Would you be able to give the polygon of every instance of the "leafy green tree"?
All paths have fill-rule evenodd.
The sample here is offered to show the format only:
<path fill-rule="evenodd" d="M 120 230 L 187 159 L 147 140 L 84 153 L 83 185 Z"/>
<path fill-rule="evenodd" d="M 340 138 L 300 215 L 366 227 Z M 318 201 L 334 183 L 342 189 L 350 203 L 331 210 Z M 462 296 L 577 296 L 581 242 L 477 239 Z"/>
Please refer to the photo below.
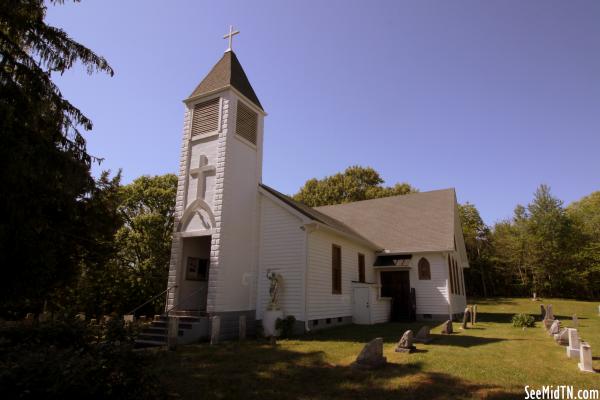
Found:
<path fill-rule="evenodd" d="M 483 221 L 476 207 L 472 204 L 468 202 L 459 206 L 459 212 L 470 268 L 466 270 L 466 276 L 467 292 L 471 295 L 477 294 L 478 295 L 488 296 L 489 292 L 488 288 L 490 278 L 492 278 L 490 270 L 490 230 Z"/>
<path fill-rule="evenodd" d="M 347 168 L 344 172 L 331 175 L 319 180 L 315 178 L 308 180 L 294 197 L 294 199 L 312 207 L 344 203 L 405 194 L 416 192 L 416 189 L 406 183 L 398 183 L 391 187 L 383 186 L 384 181 L 376 170 L 370 167 L 352 166 Z"/>
<path fill-rule="evenodd" d="M 4 274 L 0 284 L 0 314 L 19 308 L 38 309 L 51 292 L 66 285 L 77 276 L 80 264 L 95 244 L 93 236 L 96 232 L 88 230 L 89 204 L 95 189 L 95 183 L 90 173 L 90 165 L 94 158 L 88 154 L 80 129 L 91 130 L 92 122 L 63 96 L 50 77 L 54 73 L 63 73 L 78 61 L 90 72 L 99 71 L 114 74 L 106 60 L 74 41 L 63 31 L 45 23 L 46 4 L 41 0 L 8 0 L 0 2 L 0 141 L 0 184 L 4 191 L 0 199 L 0 260 Z M 63 3 L 57 0 L 50 3 Z"/>
<path fill-rule="evenodd" d="M 130 184 L 118 188 L 118 196 L 111 197 L 111 207 L 107 214 L 116 213 L 120 223 L 107 243 L 108 258 L 103 259 L 101 263 L 88 263 L 84 266 L 78 288 L 78 298 L 82 309 L 91 314 L 126 313 L 165 289 L 170 259 L 170 251 L 173 228 L 177 178 L 173 173 L 160 176 L 143 176 L 135 180 Z M 156 304 L 152 304 L 143 311 L 151 313 L 159 311 L 161 298 Z"/>
<path fill-rule="evenodd" d="M 567 214 L 571 219 L 574 226 L 579 234 L 577 242 L 578 245 L 574 255 L 576 279 L 583 285 L 583 290 L 586 298 L 600 298 L 600 191 L 597 191 L 569 205 L 566 210 Z"/>

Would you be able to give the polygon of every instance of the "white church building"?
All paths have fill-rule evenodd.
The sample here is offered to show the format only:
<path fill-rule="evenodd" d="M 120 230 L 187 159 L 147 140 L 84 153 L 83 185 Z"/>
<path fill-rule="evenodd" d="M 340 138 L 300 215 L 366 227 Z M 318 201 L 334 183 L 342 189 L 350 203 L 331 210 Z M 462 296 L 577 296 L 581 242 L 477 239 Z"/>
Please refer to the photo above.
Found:
<path fill-rule="evenodd" d="M 282 282 L 279 303 L 283 316 L 295 316 L 295 331 L 306 332 L 346 323 L 371 324 L 400 320 L 445 320 L 457 316 L 466 306 L 463 271 L 468 265 L 454 188 L 315 208 L 308 207 L 262 183 L 263 140 L 265 112 L 235 54 L 230 48 L 184 102 L 185 110 L 176 204 L 175 222 L 168 285 L 167 309 L 171 312 L 202 317 L 220 316 L 221 338 L 237 337 L 239 316 L 245 315 L 249 334 L 262 322 L 269 300 L 268 272 L 279 274 Z"/>

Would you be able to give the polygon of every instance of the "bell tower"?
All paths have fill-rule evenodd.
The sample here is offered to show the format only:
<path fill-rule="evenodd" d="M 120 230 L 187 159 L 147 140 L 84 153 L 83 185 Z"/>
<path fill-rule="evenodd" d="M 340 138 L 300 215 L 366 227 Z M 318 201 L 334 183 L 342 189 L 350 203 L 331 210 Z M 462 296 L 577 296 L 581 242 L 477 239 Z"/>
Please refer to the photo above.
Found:
<path fill-rule="evenodd" d="M 175 221 L 168 284 L 167 310 L 196 312 L 202 315 L 221 315 L 221 336 L 230 337 L 237 335 L 238 316 L 245 314 L 249 329 L 253 329 L 255 314 L 256 275 L 258 260 L 258 186 L 262 179 L 263 120 L 266 115 L 231 45 L 232 37 L 238 33 L 230 29 L 228 50 L 184 102 L 185 110 L 175 214 Z"/>

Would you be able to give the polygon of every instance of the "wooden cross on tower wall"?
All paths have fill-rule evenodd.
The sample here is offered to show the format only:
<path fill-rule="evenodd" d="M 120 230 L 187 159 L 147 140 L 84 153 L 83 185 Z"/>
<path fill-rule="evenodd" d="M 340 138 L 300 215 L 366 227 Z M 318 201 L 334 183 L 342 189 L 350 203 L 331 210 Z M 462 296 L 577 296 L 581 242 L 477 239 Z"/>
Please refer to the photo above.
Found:
<path fill-rule="evenodd" d="M 189 172 L 191 176 L 197 180 L 197 188 L 196 199 L 204 199 L 205 182 L 205 178 L 207 173 L 211 173 L 215 171 L 215 165 L 208 165 L 208 160 L 205 155 L 201 155 L 198 163 L 198 167 L 194 168 L 191 168 Z"/>

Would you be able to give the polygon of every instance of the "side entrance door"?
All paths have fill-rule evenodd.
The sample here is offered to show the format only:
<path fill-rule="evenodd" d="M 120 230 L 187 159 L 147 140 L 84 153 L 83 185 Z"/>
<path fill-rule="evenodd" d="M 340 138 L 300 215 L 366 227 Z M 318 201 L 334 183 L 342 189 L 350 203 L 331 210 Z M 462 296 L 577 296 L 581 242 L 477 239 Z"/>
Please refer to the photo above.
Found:
<path fill-rule="evenodd" d="M 370 290 L 368 287 L 355 287 L 353 290 L 353 323 L 358 324 L 371 324 L 370 311 L 370 304 L 369 300 Z"/>
<path fill-rule="evenodd" d="M 410 286 L 409 271 L 381 271 L 381 281 L 382 287 L 381 291 L 382 297 L 389 297 L 392 299 L 391 310 L 391 321 L 407 321 L 411 319 L 412 312 Z"/>

